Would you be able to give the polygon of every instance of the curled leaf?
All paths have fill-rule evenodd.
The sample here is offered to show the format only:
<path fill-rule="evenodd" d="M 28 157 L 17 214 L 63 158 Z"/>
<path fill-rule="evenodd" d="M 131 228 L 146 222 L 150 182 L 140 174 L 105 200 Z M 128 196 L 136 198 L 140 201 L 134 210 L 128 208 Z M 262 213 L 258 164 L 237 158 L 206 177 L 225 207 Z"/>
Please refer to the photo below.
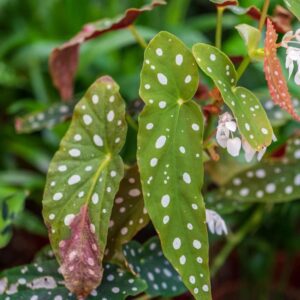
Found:
<path fill-rule="evenodd" d="M 151 3 L 140 8 L 130 8 L 123 14 L 112 19 L 104 19 L 84 25 L 80 32 L 67 42 L 53 50 L 49 59 L 49 63 L 50 71 L 54 85 L 56 86 L 60 93 L 62 99 L 69 100 L 73 94 L 73 82 L 78 62 L 80 45 L 86 41 L 92 39 L 105 33 L 111 31 L 125 28 L 132 24 L 141 13 L 152 10 L 154 7 L 165 4 L 167 3 L 163 0 L 153 0 Z"/>
<path fill-rule="evenodd" d="M 295 111 L 293 105 L 291 97 L 289 93 L 287 85 L 286 80 L 283 74 L 280 62 L 277 56 L 277 46 L 276 42 L 278 36 L 271 21 L 268 18 L 267 25 L 267 29 L 265 41 L 265 53 L 264 68 L 266 80 L 267 80 L 270 94 L 275 104 L 279 105 L 282 109 L 286 111 L 296 120 L 300 121 L 300 118 Z"/>

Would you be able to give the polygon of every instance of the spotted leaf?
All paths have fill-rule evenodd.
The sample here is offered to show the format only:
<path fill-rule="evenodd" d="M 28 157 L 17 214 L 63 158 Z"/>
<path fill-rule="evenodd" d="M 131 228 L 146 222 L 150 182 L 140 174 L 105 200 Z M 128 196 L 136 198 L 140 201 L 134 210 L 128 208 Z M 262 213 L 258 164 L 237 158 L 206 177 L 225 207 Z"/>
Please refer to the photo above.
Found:
<path fill-rule="evenodd" d="M 284 0 L 285 3 L 288 8 L 298 19 L 299 21 L 300 19 L 300 1 L 298 0 Z"/>
<path fill-rule="evenodd" d="M 105 253 L 105 260 L 112 260 L 123 261 L 122 252 L 122 245 L 128 242 L 143 228 L 149 223 L 149 217 L 144 207 L 144 203 L 141 188 L 139 172 L 137 166 L 133 166 L 127 170 L 123 179 L 121 182 L 119 190 L 116 196 L 110 222 L 110 226 L 108 234 L 107 247 Z"/>
<path fill-rule="evenodd" d="M 102 269 L 101 264 L 106 244 L 109 221 L 115 195 L 118 189 L 120 181 L 123 176 L 123 165 L 122 160 L 118 154 L 124 144 L 127 128 L 125 120 L 125 108 L 123 100 L 119 93 L 119 87 L 111 78 L 106 76 L 99 79 L 90 87 L 82 99 L 76 106 L 70 127 L 62 141 L 59 148 L 52 161 L 49 168 L 43 202 L 43 214 L 45 222 L 49 230 L 49 237 L 55 254 L 61 263 L 67 286 L 74 292 L 83 296 L 87 294 L 100 283 Z M 70 276 L 72 271 L 76 276 Z"/>
<path fill-rule="evenodd" d="M 30 265 L 22 266 L 7 270 L 0 274 L 0 297 L 3 296 L 3 299 L 16 300 L 36 300 L 43 299 L 66 300 L 73 300 L 78 299 L 65 288 L 63 279 L 58 269 L 58 263 L 54 260 L 50 260 L 36 263 Z M 108 300 L 116 300 L 125 299 L 129 296 L 134 296 L 144 291 L 147 287 L 146 283 L 141 279 L 136 277 L 131 273 L 118 268 L 117 266 L 110 264 L 105 264 L 104 268 L 105 270 L 103 280 L 101 286 L 91 292 L 91 293 L 86 299 L 89 300 L 95 299 L 100 300 L 110 299 Z"/>
<path fill-rule="evenodd" d="M 67 100 L 71 98 L 73 94 L 73 82 L 77 67 L 80 45 L 86 41 L 97 37 L 105 33 L 110 31 L 122 29 L 127 27 L 133 23 L 141 13 L 151 10 L 157 6 L 165 4 L 167 3 L 163 0 L 153 0 L 151 3 L 140 8 L 131 8 L 121 15 L 111 19 L 106 18 L 95 22 L 84 25 L 84 26 L 80 32 L 67 42 L 53 50 L 49 59 L 49 65 L 52 78 L 54 84 L 58 89 L 62 98 L 63 99 Z"/>
<path fill-rule="evenodd" d="M 193 53 L 199 66 L 214 82 L 220 91 L 224 100 L 235 116 L 240 132 L 252 147 L 258 151 L 267 146 L 272 142 L 273 130 L 261 103 L 254 94 L 245 88 L 241 87 L 236 87 L 237 77 L 236 71 L 231 61 L 225 54 L 215 47 L 205 44 L 197 44 L 193 46 Z"/>
<path fill-rule="evenodd" d="M 10 240 L 12 235 L 12 225 L 14 221 L 20 212 L 22 212 L 24 206 L 24 202 L 26 197 L 26 192 L 12 187 L 0 186 L 0 209 L 1 213 L 0 218 L 0 248 L 5 247 Z"/>
<path fill-rule="evenodd" d="M 146 50 L 141 76 L 140 95 L 146 105 L 139 119 L 138 148 L 138 163 L 140 171 L 145 205 L 152 221 L 160 237 L 164 254 L 181 276 L 185 284 L 193 294 L 196 299 L 211 299 L 208 260 L 208 245 L 207 232 L 205 224 L 205 209 L 202 197 L 200 193 L 203 181 L 202 145 L 203 141 L 203 117 L 200 109 L 191 99 L 197 90 L 198 82 L 198 72 L 196 63 L 191 53 L 181 41 L 171 34 L 166 32 L 159 32 L 149 44 Z"/>
<path fill-rule="evenodd" d="M 29 133 L 41 130 L 45 128 L 51 128 L 55 125 L 62 122 L 71 117 L 76 102 L 67 102 L 69 103 L 61 104 L 63 103 L 56 104 L 43 111 L 38 112 L 29 114 L 22 117 L 18 117 L 15 122 L 15 128 L 18 133 Z"/>
<path fill-rule="evenodd" d="M 272 22 L 268 18 L 267 25 L 267 29 L 265 41 L 265 52 L 264 69 L 266 80 L 267 80 L 270 94 L 275 104 L 279 105 L 282 109 L 286 111 L 294 118 L 300 122 L 300 116 L 295 112 L 290 94 L 289 93 L 286 81 L 282 71 L 281 65 L 279 60 L 277 56 L 277 47 L 276 42 L 278 36 L 273 26 Z"/>
<path fill-rule="evenodd" d="M 135 241 L 132 241 L 128 244 L 124 246 L 123 251 L 126 258 L 130 266 L 136 274 L 147 282 L 148 288 L 146 293 L 152 297 L 160 296 L 169 297 L 180 295 L 186 291 L 186 289 L 182 282 L 180 277 L 162 253 L 160 242 L 158 238 L 154 237 L 142 245 Z"/>

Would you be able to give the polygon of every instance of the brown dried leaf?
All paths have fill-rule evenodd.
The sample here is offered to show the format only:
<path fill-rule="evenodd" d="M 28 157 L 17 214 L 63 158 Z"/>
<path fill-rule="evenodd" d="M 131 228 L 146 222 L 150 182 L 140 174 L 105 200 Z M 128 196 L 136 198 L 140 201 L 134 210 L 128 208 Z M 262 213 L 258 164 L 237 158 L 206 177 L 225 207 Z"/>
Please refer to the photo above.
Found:
<path fill-rule="evenodd" d="M 82 43 L 88 40 L 92 39 L 105 33 L 111 31 L 126 28 L 134 22 L 141 13 L 152 10 L 154 7 L 166 4 L 165 0 L 153 0 L 151 3 L 140 8 L 130 8 L 122 15 L 112 19 L 105 19 L 84 25 L 81 31 L 70 40 L 62 45 L 54 49 L 51 54 L 49 60 L 49 65 L 50 71 L 54 85 L 59 91 L 62 99 L 67 100 L 71 99 L 73 95 L 73 84 L 75 73 L 77 68 L 79 52 L 79 48 Z"/>
<path fill-rule="evenodd" d="M 276 42 L 278 36 L 270 19 L 267 19 L 267 30 L 265 42 L 265 53 L 264 68 L 266 79 L 268 83 L 270 94 L 274 102 L 278 105 L 284 110 L 291 114 L 296 120 L 300 121 L 300 117 L 296 113 L 293 107 L 291 96 L 290 96 L 285 78 L 282 71 L 279 59 L 277 57 L 277 47 Z"/>
<path fill-rule="evenodd" d="M 66 287 L 73 293 L 77 295 L 79 299 L 85 299 L 90 293 L 94 289 L 99 285 L 102 279 L 103 270 L 102 265 L 100 262 L 100 256 L 99 249 L 97 245 L 98 243 L 93 224 L 91 224 L 88 212 L 88 205 L 84 205 L 81 209 L 78 215 L 76 215 L 70 225 L 71 235 L 69 239 L 60 242 L 60 248 L 61 270 L 65 280 Z"/>

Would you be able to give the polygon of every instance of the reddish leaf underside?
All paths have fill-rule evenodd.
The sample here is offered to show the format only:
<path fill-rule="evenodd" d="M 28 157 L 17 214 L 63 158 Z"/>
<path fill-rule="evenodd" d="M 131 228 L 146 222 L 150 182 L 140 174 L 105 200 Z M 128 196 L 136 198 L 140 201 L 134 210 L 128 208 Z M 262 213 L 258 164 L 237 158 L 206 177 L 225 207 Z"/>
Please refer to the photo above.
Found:
<path fill-rule="evenodd" d="M 265 53 L 264 68 L 266 79 L 268 83 L 270 94 L 274 102 L 278 105 L 284 110 L 288 112 L 296 120 L 300 121 L 300 118 L 295 111 L 292 104 L 292 100 L 288 90 L 287 84 L 281 68 L 280 60 L 277 57 L 277 47 L 276 42 L 278 36 L 271 21 L 268 18 L 267 25 L 267 29 L 265 43 Z"/>
<path fill-rule="evenodd" d="M 151 3 L 140 8 L 129 8 L 124 14 L 113 19 L 105 19 L 84 25 L 80 32 L 67 42 L 53 50 L 49 59 L 49 65 L 50 71 L 54 85 L 59 91 L 62 99 L 67 100 L 71 99 L 73 95 L 73 83 L 78 63 L 79 55 L 79 49 L 81 44 L 86 41 L 92 39 L 105 33 L 111 31 L 125 28 L 132 24 L 141 13 L 152 10 L 154 7 L 166 4 L 165 0 L 153 0 Z"/>
<path fill-rule="evenodd" d="M 101 264 L 99 263 L 100 257 L 97 239 L 95 233 L 94 225 L 91 224 L 88 212 L 88 206 L 84 205 L 81 209 L 78 215 L 77 214 L 70 225 L 71 235 L 69 239 L 61 241 L 59 247 L 60 245 L 61 271 L 64 277 L 66 286 L 70 291 L 78 296 L 78 299 L 85 299 L 90 293 L 94 289 L 99 285 L 102 279 L 103 269 Z"/>

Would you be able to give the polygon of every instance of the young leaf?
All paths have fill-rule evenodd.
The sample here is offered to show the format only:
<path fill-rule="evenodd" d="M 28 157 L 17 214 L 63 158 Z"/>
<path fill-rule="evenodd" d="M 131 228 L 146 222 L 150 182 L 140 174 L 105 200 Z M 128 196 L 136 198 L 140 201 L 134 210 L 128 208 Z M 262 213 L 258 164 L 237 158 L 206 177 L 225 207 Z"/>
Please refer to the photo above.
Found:
<path fill-rule="evenodd" d="M 173 297 L 184 293 L 186 289 L 182 282 L 180 277 L 163 254 L 161 250 L 161 246 L 158 237 L 153 237 L 143 245 L 142 245 L 135 241 L 132 241 L 123 247 L 124 254 L 130 266 L 136 274 L 147 282 L 148 288 L 146 293 L 152 297 L 160 296 L 167 297 Z"/>
<path fill-rule="evenodd" d="M 0 218 L 0 248 L 5 247 L 10 240 L 12 233 L 12 224 L 15 219 L 19 213 L 23 210 L 25 198 L 27 193 L 24 191 L 16 189 L 11 187 L 1 186 L 0 189 L 0 209 L 1 213 Z"/>
<path fill-rule="evenodd" d="M 236 87 L 237 77 L 236 71 L 231 61 L 225 54 L 215 47 L 205 44 L 200 43 L 193 46 L 193 53 L 199 66 L 214 82 L 220 91 L 225 102 L 229 107 L 235 116 L 239 129 L 241 133 L 254 150 L 260 151 L 264 147 L 268 146 L 272 141 L 273 131 L 266 114 L 260 102 L 252 92 L 242 87 Z"/>
<path fill-rule="evenodd" d="M 68 287 L 79 296 L 85 296 L 100 283 L 102 269 L 101 264 L 106 243 L 109 221 L 115 195 L 118 189 L 120 181 L 123 176 L 123 164 L 119 154 L 125 141 L 127 126 L 125 120 L 125 109 L 123 100 L 120 95 L 118 86 L 110 77 L 106 76 L 97 80 L 88 90 L 81 101 L 76 105 L 71 125 L 51 163 L 49 169 L 43 202 L 43 216 L 49 231 L 50 240 L 55 254 L 62 265 L 62 271 Z"/>
<path fill-rule="evenodd" d="M 275 104 L 279 105 L 282 109 L 286 111 L 296 120 L 300 121 L 300 117 L 294 110 L 290 94 L 289 93 L 286 81 L 281 68 L 280 62 L 277 56 L 277 47 L 276 42 L 278 36 L 273 26 L 272 22 L 268 18 L 267 25 L 267 29 L 265 41 L 265 53 L 264 68 L 266 79 L 267 80 L 270 94 Z"/>
<path fill-rule="evenodd" d="M 160 31 L 149 44 L 146 50 L 141 76 L 140 95 L 146 105 L 139 118 L 138 149 L 138 163 L 140 171 L 145 205 L 152 221 L 160 237 L 164 254 L 181 276 L 183 281 L 192 293 L 196 299 L 211 299 L 208 260 L 208 245 L 207 230 L 205 224 L 205 209 L 202 197 L 200 193 L 203 181 L 202 145 L 203 141 L 203 116 L 198 106 L 190 99 L 194 96 L 198 86 L 198 72 L 196 63 L 191 53 L 180 40 L 170 33 Z"/>
<path fill-rule="evenodd" d="M 29 133 L 33 132 L 38 131 L 45 128 L 51 128 L 55 125 L 59 123 L 64 121 L 72 116 L 72 113 L 76 102 L 69 102 L 63 104 L 59 103 L 52 106 L 44 111 L 38 112 L 31 114 L 26 115 L 22 117 L 17 118 L 15 122 L 15 126 L 17 133 Z"/>
<path fill-rule="evenodd" d="M 92 39 L 105 33 L 111 31 L 125 28 L 132 24 L 141 13 L 148 11 L 150 11 L 157 6 L 166 4 L 165 0 L 153 0 L 151 3 L 140 8 L 131 8 L 121 15 L 111 19 L 106 18 L 95 22 L 84 25 L 84 26 L 80 32 L 67 42 L 53 50 L 49 59 L 49 63 L 50 71 L 54 85 L 56 86 L 60 93 L 62 99 L 69 100 L 73 94 L 73 82 L 77 67 L 80 45 L 86 41 Z"/>
<path fill-rule="evenodd" d="M 17 300 L 34 300 L 43 299 L 66 300 L 73 300 L 78 299 L 65 288 L 63 279 L 58 268 L 57 260 L 48 260 L 37 263 L 18 267 L 3 271 L 0 275 L 0 294 L 7 297 L 2 299 Z M 129 272 L 121 270 L 116 266 L 111 264 L 107 264 L 103 267 L 105 268 L 103 280 L 101 286 L 91 292 L 87 299 L 89 300 L 96 299 L 101 299 L 118 300 L 137 295 L 146 290 L 147 286 L 144 280 L 136 277 Z"/>
<path fill-rule="evenodd" d="M 299 21 L 300 19 L 300 1 L 298 0 L 284 0 L 285 3 L 288 8 L 298 19 Z"/>
<path fill-rule="evenodd" d="M 142 194 L 138 167 L 135 165 L 127 170 L 123 179 L 121 182 L 119 190 L 116 196 L 114 205 L 113 207 L 107 241 L 107 247 L 105 253 L 105 260 L 113 260 L 115 259 L 119 261 L 123 259 L 122 254 L 122 245 L 128 242 L 143 228 L 149 223 L 149 217 L 144 207 L 143 195 Z"/>
<path fill-rule="evenodd" d="M 238 31 L 240 35 L 243 39 L 248 51 L 248 55 L 252 58 L 259 58 L 256 53 L 257 47 L 258 47 L 261 36 L 261 34 L 259 30 L 258 29 L 247 24 L 240 24 L 235 27 Z"/>

